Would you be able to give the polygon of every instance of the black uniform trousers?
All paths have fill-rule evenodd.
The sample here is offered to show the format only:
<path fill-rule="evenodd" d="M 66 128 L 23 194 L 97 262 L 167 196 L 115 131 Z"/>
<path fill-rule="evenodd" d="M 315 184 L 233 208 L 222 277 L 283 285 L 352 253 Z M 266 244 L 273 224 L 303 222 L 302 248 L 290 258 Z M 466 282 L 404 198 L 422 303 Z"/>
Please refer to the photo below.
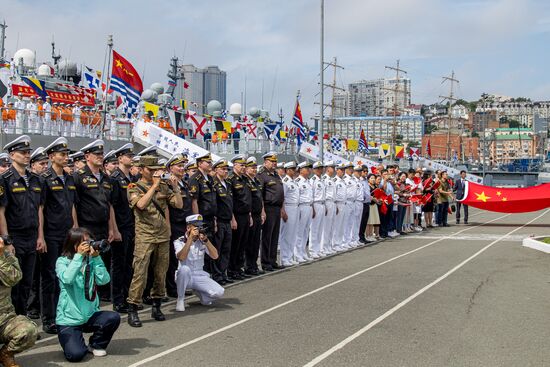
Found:
<path fill-rule="evenodd" d="M 460 220 L 461 214 L 460 216 L 461 208 L 462 206 L 464 209 L 464 222 L 467 223 L 468 221 L 468 214 L 469 210 L 468 205 L 461 204 L 463 203 L 458 201 L 457 200 L 456 209 L 456 221 L 459 222 Z"/>
<path fill-rule="evenodd" d="M 216 248 L 218 252 L 218 259 L 214 262 L 213 267 L 212 276 L 214 280 L 218 281 L 223 279 L 227 277 L 227 271 L 229 264 L 231 252 L 232 244 L 232 232 L 231 225 L 229 221 L 222 221 L 218 220 L 217 225 L 217 231 L 215 235 L 215 240 L 213 244 Z"/>
<path fill-rule="evenodd" d="M 258 264 L 257 264 L 260 246 L 262 225 L 261 222 L 261 214 L 252 214 L 253 225 L 249 229 L 249 237 L 245 251 L 245 269 L 249 271 L 253 271 L 258 270 Z"/>
<path fill-rule="evenodd" d="M 33 276 L 37 254 L 36 247 L 37 233 L 33 231 L 29 231 L 35 233 L 20 233 L 12 232 L 10 233 L 15 249 L 16 256 L 18 259 L 22 274 L 22 279 L 12 289 L 12 302 L 18 315 L 26 315 L 27 307 L 33 280 Z"/>
<path fill-rule="evenodd" d="M 380 236 L 385 237 L 387 237 L 389 232 L 391 232 L 393 227 L 394 227 L 391 222 L 392 221 L 393 211 L 393 204 L 387 204 L 387 212 L 384 214 L 380 213 Z"/>
<path fill-rule="evenodd" d="M 213 217 L 203 217 L 203 226 L 207 236 L 211 243 L 215 246 L 215 222 Z M 215 267 L 214 268 L 215 261 L 206 254 L 205 254 L 203 270 L 213 275 Z"/>
<path fill-rule="evenodd" d="M 181 237 L 185 235 L 186 227 L 186 223 L 171 223 L 171 235 L 169 247 L 170 247 L 169 254 L 169 263 L 166 278 L 166 291 L 168 296 L 173 297 L 177 297 L 177 286 L 175 280 L 176 272 L 179 266 L 179 262 L 175 254 L 174 241 Z"/>
<path fill-rule="evenodd" d="M 135 242 L 135 228 L 119 228 L 119 232 L 121 233 L 122 241 L 113 242 L 111 245 L 111 290 L 112 301 L 115 306 L 124 304 L 128 296 L 129 287 L 133 276 L 133 257 Z"/>
<path fill-rule="evenodd" d="M 27 308 L 28 313 L 32 311 L 35 312 L 40 313 L 41 309 L 40 283 L 41 277 L 42 260 L 40 254 L 37 253 L 37 256 L 35 261 L 35 265 L 33 273 L 33 279 L 31 288 Z"/>
<path fill-rule="evenodd" d="M 363 203 L 363 209 L 360 224 L 359 232 L 359 236 L 360 240 L 365 241 L 366 241 L 366 239 L 365 234 L 369 216 L 370 207 L 370 203 Z"/>
<path fill-rule="evenodd" d="M 234 214 L 235 219 L 237 223 L 237 229 L 233 230 L 230 255 L 229 270 L 230 273 L 239 273 L 243 271 L 245 250 L 248 246 L 248 236 L 250 224 L 250 216 L 248 212 L 244 214 Z"/>
<path fill-rule="evenodd" d="M 261 261 L 263 267 L 273 267 L 277 262 L 277 250 L 279 238 L 279 234 L 281 215 L 281 207 L 277 206 L 265 205 L 264 209 L 266 214 L 266 219 L 262 227 Z"/>

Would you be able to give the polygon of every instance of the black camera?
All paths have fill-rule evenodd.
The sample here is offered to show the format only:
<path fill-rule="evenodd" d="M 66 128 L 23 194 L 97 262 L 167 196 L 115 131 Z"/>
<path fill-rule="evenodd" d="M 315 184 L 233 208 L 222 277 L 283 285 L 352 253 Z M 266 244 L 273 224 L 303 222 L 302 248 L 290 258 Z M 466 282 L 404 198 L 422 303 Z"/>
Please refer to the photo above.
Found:
<path fill-rule="evenodd" d="M 169 173 L 163 173 L 162 175 L 161 173 L 160 179 L 163 180 L 170 180 L 171 178 L 171 174 Z"/>
<path fill-rule="evenodd" d="M 110 249 L 110 245 L 108 241 L 104 239 L 100 240 L 93 240 L 89 241 L 89 245 L 96 251 L 100 253 L 105 253 L 109 251 Z"/>
<path fill-rule="evenodd" d="M 13 246 L 13 242 L 12 238 L 8 235 L 2 235 L 1 237 L 4 243 L 4 246 Z"/>

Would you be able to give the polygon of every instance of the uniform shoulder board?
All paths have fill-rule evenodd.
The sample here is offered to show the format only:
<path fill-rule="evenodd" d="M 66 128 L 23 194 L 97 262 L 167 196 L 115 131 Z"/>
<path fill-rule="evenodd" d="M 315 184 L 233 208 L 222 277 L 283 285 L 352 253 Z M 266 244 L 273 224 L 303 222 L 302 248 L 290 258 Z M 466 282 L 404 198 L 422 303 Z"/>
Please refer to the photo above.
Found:
<path fill-rule="evenodd" d="M 116 170 L 111 174 L 111 176 L 109 177 L 116 178 L 120 176 L 120 171 Z"/>
<path fill-rule="evenodd" d="M 40 177 L 40 175 L 39 175 L 34 172 L 30 172 L 30 175 L 36 177 Z"/>
<path fill-rule="evenodd" d="M 13 175 L 13 172 L 10 170 L 5 171 L 1 176 L 4 178 L 7 178 Z"/>
<path fill-rule="evenodd" d="M 288 182 L 289 179 L 288 176 L 283 179 L 284 182 Z"/>
<path fill-rule="evenodd" d="M 52 172 L 51 171 L 47 171 L 45 172 L 41 175 L 45 178 L 49 178 L 48 177 L 52 176 Z"/>
<path fill-rule="evenodd" d="M 333 177 L 335 178 L 332 178 L 332 181 L 336 182 L 337 181 L 337 177 Z"/>
<path fill-rule="evenodd" d="M 84 169 L 80 169 L 76 172 L 79 174 L 85 174 L 85 170 Z"/>

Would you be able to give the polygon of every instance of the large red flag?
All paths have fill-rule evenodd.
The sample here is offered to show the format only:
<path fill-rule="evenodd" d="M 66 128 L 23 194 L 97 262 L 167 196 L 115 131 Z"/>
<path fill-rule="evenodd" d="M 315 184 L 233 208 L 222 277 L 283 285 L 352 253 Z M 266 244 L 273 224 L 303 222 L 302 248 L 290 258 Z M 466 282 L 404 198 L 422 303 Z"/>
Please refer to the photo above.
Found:
<path fill-rule="evenodd" d="M 485 210 L 506 213 L 517 213 L 537 211 L 550 207 L 550 183 L 524 188 L 501 188 L 482 185 L 467 181 L 465 187 L 465 193 L 463 198 L 458 200 L 464 204 Z"/>

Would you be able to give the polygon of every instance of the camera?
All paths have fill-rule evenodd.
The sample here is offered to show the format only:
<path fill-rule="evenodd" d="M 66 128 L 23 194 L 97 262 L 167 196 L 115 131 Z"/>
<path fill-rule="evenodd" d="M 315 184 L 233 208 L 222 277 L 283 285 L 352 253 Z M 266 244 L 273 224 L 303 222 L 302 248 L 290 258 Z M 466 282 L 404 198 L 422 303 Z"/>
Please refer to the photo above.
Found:
<path fill-rule="evenodd" d="M 169 173 L 164 173 L 160 175 L 160 179 L 163 180 L 170 180 L 171 176 L 171 174 Z"/>
<path fill-rule="evenodd" d="M 3 241 L 5 246 L 13 246 L 13 242 L 12 238 L 8 235 L 2 235 L 1 237 Z"/>
<path fill-rule="evenodd" d="M 89 245 L 96 251 L 100 253 L 105 253 L 109 251 L 110 249 L 110 245 L 108 241 L 104 239 L 100 240 L 93 240 L 89 241 Z"/>

